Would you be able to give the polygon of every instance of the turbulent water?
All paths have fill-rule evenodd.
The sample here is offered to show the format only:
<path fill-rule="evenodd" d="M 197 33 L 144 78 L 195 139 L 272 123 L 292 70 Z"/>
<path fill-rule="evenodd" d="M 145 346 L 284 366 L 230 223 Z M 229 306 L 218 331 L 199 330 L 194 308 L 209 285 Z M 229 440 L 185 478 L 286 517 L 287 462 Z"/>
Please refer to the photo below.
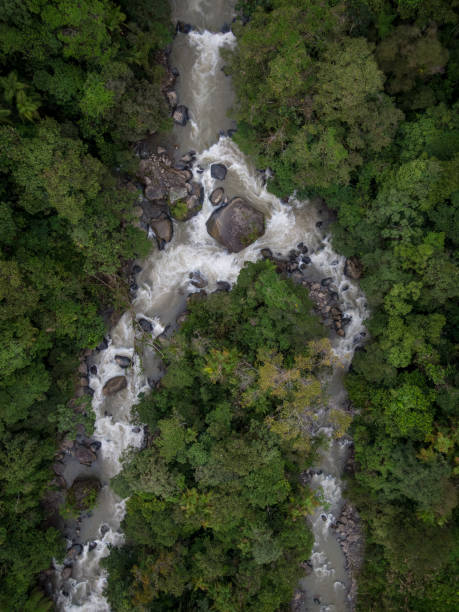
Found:
<path fill-rule="evenodd" d="M 344 276 L 344 259 L 333 252 L 328 240 L 315 225 L 321 218 L 319 210 L 311 204 L 292 199 L 287 205 L 266 191 L 261 177 L 230 138 L 219 136 L 219 132 L 233 126 L 226 113 L 233 100 L 230 80 L 221 71 L 220 48 L 232 48 L 237 43 L 232 33 L 219 33 L 223 25 L 232 21 L 234 1 L 178 0 L 172 3 L 174 16 L 197 27 L 189 35 L 177 34 L 170 60 L 180 71 L 178 87 L 179 101 L 189 107 L 191 119 L 185 128 L 176 127 L 177 155 L 194 148 L 198 152 L 194 169 L 195 179 L 203 183 L 206 195 L 201 213 L 186 223 L 174 223 L 174 238 L 163 251 L 154 250 L 144 262 L 137 279 L 139 290 L 131 308 L 110 332 L 109 347 L 96 355 L 97 374 L 89 380 L 94 391 L 93 406 L 96 416 L 94 439 L 101 442 L 98 459 L 91 468 L 81 468 L 78 474 L 66 473 L 67 483 L 78 475 L 95 474 L 103 484 L 93 515 L 83 520 L 79 537 L 84 551 L 74 561 L 71 578 L 63 581 L 60 566 L 56 567 L 57 607 L 63 611 L 103 612 L 111 609 L 103 594 L 107 576 L 99 561 L 109 553 L 109 545 L 124 542 L 120 527 L 126 504 L 110 490 L 109 480 L 120 471 L 122 453 L 129 448 L 142 446 L 143 432 L 130 423 L 130 411 L 140 392 L 150 390 L 147 378 L 158 374 L 159 363 L 157 355 L 150 346 L 141 345 L 135 319 L 146 318 L 154 324 L 153 339 L 175 320 L 184 307 L 187 294 L 195 289 L 190 284 L 189 273 L 199 271 L 209 282 L 208 290 L 212 291 L 220 280 L 234 283 L 244 262 L 258 260 L 262 247 L 269 247 L 275 253 L 286 254 L 300 242 L 306 244 L 318 278 L 332 277 L 339 293 L 343 314 L 352 317 L 344 338 L 336 336 L 331 341 L 341 364 L 329 382 L 330 406 L 319 415 L 318 430 L 330 439 L 330 444 L 323 452 L 312 479 L 312 486 L 323 491 L 324 504 L 311 519 L 315 541 L 312 557 L 313 572 L 302 580 L 300 586 L 305 592 L 303 610 L 342 611 L 347 609 L 348 579 L 341 550 L 330 528 L 342 505 L 342 484 L 339 477 L 346 454 L 346 442 L 333 440 L 333 430 L 327 418 L 330 407 L 341 407 L 346 398 L 340 381 L 342 372 L 350 363 L 354 349 L 361 337 L 366 304 L 357 286 Z M 208 235 L 205 224 L 213 209 L 207 197 L 219 183 L 210 177 L 210 167 L 213 162 L 223 162 L 229 169 L 223 185 L 228 198 L 239 194 L 265 213 L 267 221 L 265 236 L 238 254 L 230 254 Z M 101 390 L 108 379 L 121 374 L 127 374 L 128 387 L 113 397 L 105 397 Z M 114 361 L 115 354 L 133 358 L 133 367 L 123 371 Z"/>

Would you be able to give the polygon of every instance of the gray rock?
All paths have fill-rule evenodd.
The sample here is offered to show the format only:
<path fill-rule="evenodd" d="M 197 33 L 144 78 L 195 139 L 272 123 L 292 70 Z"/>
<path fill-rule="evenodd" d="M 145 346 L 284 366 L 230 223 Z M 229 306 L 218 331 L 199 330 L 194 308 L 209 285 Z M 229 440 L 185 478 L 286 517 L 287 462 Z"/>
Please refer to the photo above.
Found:
<path fill-rule="evenodd" d="M 180 161 L 185 164 L 190 164 L 194 158 L 195 156 L 195 152 L 193 151 L 189 151 L 189 152 L 181 156 Z"/>
<path fill-rule="evenodd" d="M 188 110 L 186 106 L 182 105 L 178 105 L 180 106 L 177 106 L 173 114 L 173 119 L 176 124 L 183 126 L 185 126 L 189 118 Z"/>
<path fill-rule="evenodd" d="M 216 291 L 219 292 L 227 292 L 231 290 L 231 284 L 225 281 L 217 281 L 217 286 Z"/>
<path fill-rule="evenodd" d="M 193 182 L 189 184 L 189 191 L 184 199 L 178 200 L 171 204 L 171 214 L 173 218 L 179 221 L 187 221 L 198 213 L 202 207 L 204 196 L 204 190 L 201 184 L 193 181 Z"/>
<path fill-rule="evenodd" d="M 150 219 L 150 225 L 156 236 L 158 243 L 159 249 L 163 248 L 164 243 L 168 243 L 172 239 L 173 233 L 173 225 L 171 220 L 164 212 L 160 217 L 156 219 Z"/>
<path fill-rule="evenodd" d="M 239 252 L 259 238 L 265 232 L 265 222 L 264 215 L 250 204 L 241 198 L 237 197 L 231 200 L 227 205 L 218 209 L 211 215 L 206 224 L 208 233 L 231 252 Z"/>
<path fill-rule="evenodd" d="M 218 180 L 224 180 L 225 178 L 227 173 L 227 169 L 225 165 L 219 163 L 217 164 L 212 164 L 210 170 L 211 168 L 211 174 L 212 178 L 214 178 Z"/>
<path fill-rule="evenodd" d="M 264 248 L 262 249 L 261 250 L 261 254 L 263 258 L 267 259 L 271 259 L 273 256 L 272 250 L 268 248 Z"/>
<path fill-rule="evenodd" d="M 188 164 L 182 161 L 179 161 L 175 163 L 174 168 L 178 170 L 185 170 L 188 168 Z"/>
<path fill-rule="evenodd" d="M 91 466 L 94 461 L 96 461 L 97 457 L 96 453 L 91 450 L 91 449 L 86 447 L 82 445 L 77 445 L 74 449 L 73 454 L 80 464 L 88 466 Z"/>
<path fill-rule="evenodd" d="M 112 395 L 126 388 L 127 386 L 127 380 L 125 376 L 121 375 L 122 376 L 117 376 L 112 378 L 105 383 L 103 390 L 104 395 Z"/>
<path fill-rule="evenodd" d="M 213 191 L 209 198 L 210 201 L 213 206 L 217 206 L 221 204 L 223 202 L 224 198 L 224 189 L 220 187 Z"/>
<path fill-rule="evenodd" d="M 164 187 L 157 183 L 150 183 L 145 189 L 145 197 L 149 200 L 159 200 L 164 197 L 165 193 Z"/>
<path fill-rule="evenodd" d="M 125 368 L 130 367 L 132 362 L 130 358 L 126 356 L 120 355 L 115 355 L 115 360 L 120 367 Z"/>
<path fill-rule="evenodd" d="M 142 219 L 148 222 L 153 218 L 159 218 L 164 214 L 168 214 L 168 203 L 163 200 L 156 200 L 152 202 L 146 199 L 142 203 L 143 215 Z"/>
<path fill-rule="evenodd" d="M 194 28 L 192 25 L 181 21 L 177 21 L 176 28 L 177 31 L 181 33 L 186 34 L 190 33 Z"/>
<path fill-rule="evenodd" d="M 169 104 L 172 108 L 175 108 L 177 104 L 177 93 L 173 90 L 166 92 L 166 96 Z"/>
<path fill-rule="evenodd" d="M 106 350 L 108 347 L 108 341 L 105 337 L 100 344 L 99 342 L 99 345 L 97 345 L 96 350 L 99 351 Z"/>
<path fill-rule="evenodd" d="M 141 328 L 144 332 L 152 332 L 153 330 L 153 326 L 150 321 L 147 320 L 143 318 L 142 318 L 138 320 L 138 323 Z"/>
<path fill-rule="evenodd" d="M 202 288 L 206 287 L 208 285 L 208 281 L 201 275 L 199 271 L 198 272 L 194 272 L 190 273 L 189 277 L 191 280 L 191 284 L 196 287 L 201 289 Z"/>
<path fill-rule="evenodd" d="M 182 187 L 172 187 L 169 191 L 169 201 L 172 206 L 175 201 L 182 200 L 186 198 L 188 194 L 188 191 L 185 186 L 180 186 Z"/>

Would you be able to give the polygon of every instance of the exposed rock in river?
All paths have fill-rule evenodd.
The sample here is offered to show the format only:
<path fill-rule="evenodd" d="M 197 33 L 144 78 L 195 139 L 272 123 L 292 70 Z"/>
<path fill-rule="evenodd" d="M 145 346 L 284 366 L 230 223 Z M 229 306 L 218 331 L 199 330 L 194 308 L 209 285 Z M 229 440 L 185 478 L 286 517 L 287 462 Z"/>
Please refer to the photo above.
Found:
<path fill-rule="evenodd" d="M 173 114 L 173 119 L 176 124 L 183 126 L 185 126 L 189 118 L 188 111 L 187 107 L 183 105 L 178 105 L 180 106 L 177 106 Z"/>
<path fill-rule="evenodd" d="M 80 464 L 88 466 L 91 466 L 93 462 L 97 459 L 96 453 L 91 449 L 83 445 L 76 443 L 73 450 L 73 454 Z"/>
<path fill-rule="evenodd" d="M 151 333 L 153 330 L 153 326 L 149 320 L 142 318 L 138 320 L 138 323 L 141 328 L 144 332 Z"/>
<path fill-rule="evenodd" d="M 103 390 L 104 395 L 111 395 L 116 393 L 122 390 L 127 387 L 127 380 L 125 376 L 121 375 L 122 376 L 117 376 L 112 378 L 105 383 Z"/>
<path fill-rule="evenodd" d="M 201 289 L 206 287 L 208 285 L 208 281 L 203 277 L 199 271 L 197 272 L 191 272 L 189 276 L 191 280 L 191 284 L 196 287 Z"/>
<path fill-rule="evenodd" d="M 362 524 L 358 512 L 353 506 L 346 502 L 343 507 L 339 517 L 334 526 L 337 538 L 344 555 L 346 564 L 346 568 L 350 575 L 351 579 L 351 584 L 349 593 L 349 597 L 353 610 L 357 596 L 357 577 L 363 561 L 364 547 L 364 540 L 362 532 Z"/>
<path fill-rule="evenodd" d="M 130 367 L 132 363 L 130 358 L 126 356 L 120 355 L 115 355 L 115 360 L 117 363 L 121 368 L 125 368 Z"/>
<path fill-rule="evenodd" d="M 150 219 L 150 225 L 152 229 L 155 234 L 158 244 L 160 250 L 164 248 L 164 244 L 169 242 L 172 238 L 173 234 L 173 225 L 171 220 L 167 214 L 161 213 L 160 217 Z"/>
<path fill-rule="evenodd" d="M 217 206 L 221 204 L 223 202 L 224 198 L 224 189 L 220 187 L 219 187 L 212 192 L 209 198 L 210 201 L 213 206 Z"/>
<path fill-rule="evenodd" d="M 225 206 L 215 211 L 208 220 L 206 225 L 209 234 L 216 240 L 225 246 L 231 252 L 239 252 L 258 239 L 265 232 L 265 222 L 264 215 L 254 207 L 243 199 L 239 197 L 235 197 Z"/>
<path fill-rule="evenodd" d="M 211 167 L 211 174 L 212 178 L 214 178 L 218 180 L 224 180 L 225 178 L 227 173 L 227 169 L 225 165 L 223 164 L 217 163 L 219 164 L 212 164 Z"/>

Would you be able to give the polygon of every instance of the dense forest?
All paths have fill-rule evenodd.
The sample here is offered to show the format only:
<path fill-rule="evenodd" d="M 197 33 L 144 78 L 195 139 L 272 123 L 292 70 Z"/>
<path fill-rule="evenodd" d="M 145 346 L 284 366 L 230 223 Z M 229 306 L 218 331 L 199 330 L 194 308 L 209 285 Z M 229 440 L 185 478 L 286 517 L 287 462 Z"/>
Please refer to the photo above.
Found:
<path fill-rule="evenodd" d="M 332 349 L 304 288 L 280 277 L 270 260 L 244 267 L 232 292 L 218 292 L 191 302 L 189 316 L 163 353 L 167 371 L 158 390 L 144 397 L 135 408 L 139 421 L 146 424 L 153 437 L 147 449 L 126 458 L 125 468 L 112 484 L 121 497 L 129 497 L 123 528 L 129 544 L 113 551 L 108 560 L 109 578 L 107 593 L 113 610 L 217 610 L 221 612 L 288 610 L 297 581 L 304 571 L 299 564 L 310 556 L 312 538 L 304 519 L 318 503 L 310 488 L 301 484 L 300 474 L 310 464 L 317 441 L 308 436 L 315 412 L 325 398 L 319 375 L 333 367 Z"/>
<path fill-rule="evenodd" d="M 449 612 L 458 606 L 457 412 L 459 404 L 459 341 L 459 0 L 240 0 L 241 17 L 231 26 L 239 42 L 235 50 L 225 52 L 225 71 L 232 76 L 235 92 L 236 143 L 261 167 L 273 170 L 268 187 L 278 196 L 320 197 L 334 213 L 333 245 L 359 268 L 370 311 L 368 343 L 356 353 L 345 383 L 356 415 L 351 426 L 356 468 L 346 488 L 364 523 L 366 549 L 357 602 L 361 612 Z M 0 483 L 0 609 L 34 611 L 52 606 L 36 588 L 38 574 L 64 553 L 62 534 L 47 524 L 43 500 L 53 478 L 51 466 L 62 434 L 91 427 L 90 396 L 82 396 L 76 418 L 74 397 L 80 353 L 98 346 L 106 330 L 103 313 L 127 305 L 126 261 L 147 255 L 151 244 L 134 223 L 133 207 L 139 195 L 132 178 L 136 168 L 135 143 L 145 136 L 171 127 L 170 113 L 161 90 L 165 76 L 164 51 L 173 34 L 168 0 L 0 0 Z M 316 410 L 327 398 L 320 379 L 334 365 L 329 343 L 304 289 L 281 277 L 269 260 L 245 266 L 233 290 L 190 301 L 187 319 L 163 350 L 167 372 L 157 390 L 135 405 L 136 417 L 149 431 L 146 449 L 126 457 L 123 472 L 111 483 L 118 494 L 129 499 L 123 527 L 127 545 L 113 550 L 105 562 L 110 574 L 106 593 L 113 610 L 286 611 L 313 541 L 303 519 L 319 502 L 298 476 L 312 462 L 318 441 L 307 435 Z"/>
<path fill-rule="evenodd" d="M 458 353 L 459 331 L 459 119 L 457 98 L 459 81 L 459 3 L 441 0 L 351 0 L 347 2 L 314 0 L 254 0 L 240 3 L 246 17 L 244 25 L 235 26 L 239 47 L 227 61 L 237 93 L 235 114 L 240 126 L 235 138 L 244 151 L 254 156 L 259 167 L 270 167 L 275 173 L 270 185 L 275 194 L 286 196 L 296 189 L 301 196 L 320 195 L 337 215 L 332 232 L 335 248 L 362 267 L 361 285 L 366 293 L 371 313 L 368 324 L 371 340 L 356 354 L 346 384 L 357 414 L 352 427 L 357 471 L 349 489 L 366 525 L 366 561 L 359 583 L 359 603 L 361 611 L 402 610 L 447 612 L 457 607 L 458 542 L 457 515 L 457 414 L 459 402 Z"/>
<path fill-rule="evenodd" d="M 0 610 L 39 610 L 37 595 L 32 592 L 37 576 L 63 548 L 63 538 L 54 528 L 43 528 L 44 513 L 39 501 L 53 476 L 51 468 L 59 433 L 75 426 L 72 399 L 77 375 L 78 356 L 83 349 L 94 348 L 102 339 L 105 330 L 101 310 L 126 302 L 127 288 L 119 271 L 126 259 L 146 254 L 150 244 L 132 222 L 132 207 L 138 193 L 127 180 L 135 161 L 131 145 L 141 137 L 169 126 L 169 113 L 160 86 L 164 73 L 159 54 L 172 37 L 167 0 L 144 0 L 0 0 L 0 327 L 2 340 L 0 350 Z"/>

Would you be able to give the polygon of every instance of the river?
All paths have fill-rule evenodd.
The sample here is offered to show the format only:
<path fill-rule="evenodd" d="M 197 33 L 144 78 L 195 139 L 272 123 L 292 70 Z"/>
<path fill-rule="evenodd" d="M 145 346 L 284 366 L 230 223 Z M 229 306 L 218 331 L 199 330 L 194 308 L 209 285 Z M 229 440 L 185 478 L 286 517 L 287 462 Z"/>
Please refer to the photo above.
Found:
<path fill-rule="evenodd" d="M 301 610 L 313 610 L 342 612 L 349 609 L 349 576 L 345 568 L 345 560 L 331 526 L 339 514 L 343 501 L 340 475 L 347 454 L 348 438 L 335 439 L 328 417 L 331 408 L 343 408 L 346 398 L 341 379 L 364 332 L 363 321 L 366 317 L 365 300 L 357 284 L 344 276 L 345 259 L 332 250 L 329 237 L 317 223 L 322 220 L 320 207 L 309 202 L 300 202 L 292 197 L 287 205 L 267 191 L 261 175 L 245 157 L 231 139 L 220 134 L 235 126 L 227 114 L 234 98 L 230 79 L 223 74 L 219 49 L 235 47 L 236 40 L 232 32 L 221 33 L 222 25 L 231 23 L 234 14 L 234 0 L 173 0 L 172 5 L 173 19 L 192 24 L 195 29 L 189 34 L 176 34 L 169 62 L 181 73 L 177 83 L 178 102 L 189 107 L 190 120 L 185 127 L 175 126 L 173 136 L 177 145 L 177 157 L 193 148 L 198 153 L 194 168 L 195 180 L 202 182 L 205 190 L 204 204 L 201 212 L 187 223 L 174 223 L 174 237 L 161 252 L 154 248 L 146 260 L 138 262 L 142 269 L 137 278 L 138 292 L 129 309 L 110 332 L 108 348 L 93 355 L 98 374 L 90 376 L 90 386 L 94 389 L 93 406 L 96 416 L 94 439 L 101 443 L 98 459 L 91 467 L 68 468 L 65 475 L 68 485 L 77 476 L 95 475 L 101 480 L 102 486 L 95 511 L 81 522 L 79 535 L 72 538 L 83 545 L 82 553 L 73 561 L 71 577 L 64 580 L 62 574 L 63 566 L 56 565 L 56 604 L 60 611 L 103 612 L 111 610 L 103 594 L 106 577 L 99 560 L 109 554 L 109 545 L 124 542 L 120 527 L 126 504 L 110 490 L 109 480 L 121 470 L 120 458 L 128 447 L 141 448 L 144 432 L 130 423 L 130 411 L 140 392 L 150 390 L 147 378 L 158 375 L 160 364 L 157 354 L 148 347 L 139 348 L 136 319 L 145 318 L 153 323 L 153 337 L 158 336 L 169 325 L 174 326 L 177 315 L 184 309 L 187 294 L 196 289 L 190 285 L 189 273 L 199 271 L 209 282 L 208 291 L 215 289 L 217 281 L 235 282 L 244 262 L 258 260 L 261 248 L 268 247 L 275 253 L 286 254 L 301 241 L 308 246 L 312 269 L 317 279 L 331 277 L 339 295 L 341 311 L 351 318 L 344 338 L 332 333 L 331 342 L 340 363 L 328 383 L 329 405 L 318 415 L 317 432 L 329 437 L 329 444 L 321 453 L 310 481 L 311 486 L 323 492 L 324 504 L 310 519 L 315 541 L 311 558 L 312 572 L 300 582 Z M 266 214 L 266 232 L 261 238 L 238 254 L 230 254 L 208 235 L 205 223 L 214 209 L 207 198 L 215 187 L 222 184 L 228 197 L 240 195 Z M 104 396 L 102 389 L 107 380 L 122 373 L 127 375 L 128 387 L 112 397 Z M 229 171 L 223 184 L 210 177 L 210 163 L 224 163 Z M 115 355 L 124 355 L 133 359 L 133 367 L 123 371 L 114 360 Z"/>

